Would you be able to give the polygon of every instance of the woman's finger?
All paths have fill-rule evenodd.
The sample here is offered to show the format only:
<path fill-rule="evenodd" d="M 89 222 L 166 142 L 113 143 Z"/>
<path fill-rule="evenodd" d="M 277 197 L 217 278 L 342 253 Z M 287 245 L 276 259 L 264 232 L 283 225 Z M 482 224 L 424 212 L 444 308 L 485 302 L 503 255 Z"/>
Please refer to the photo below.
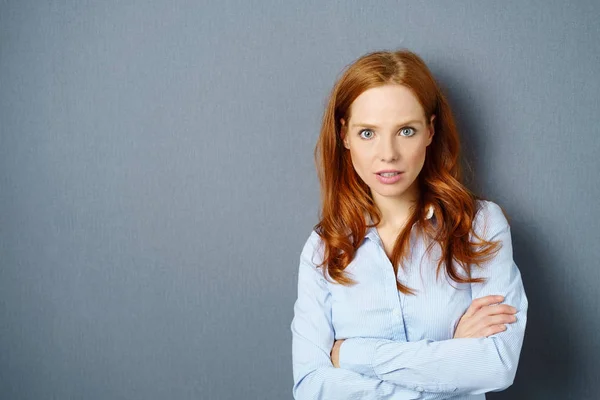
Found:
<path fill-rule="evenodd" d="M 489 305 L 498 303 L 504 300 L 504 296 L 494 295 L 490 295 L 473 300 L 471 304 L 467 310 L 464 315 L 466 317 L 470 317 L 474 315 L 477 311 L 484 307 Z"/>
<path fill-rule="evenodd" d="M 517 309 L 507 304 L 497 304 L 499 305 L 495 305 L 492 307 L 483 307 L 477 312 L 487 315 L 509 314 L 510 315 L 517 313 Z"/>

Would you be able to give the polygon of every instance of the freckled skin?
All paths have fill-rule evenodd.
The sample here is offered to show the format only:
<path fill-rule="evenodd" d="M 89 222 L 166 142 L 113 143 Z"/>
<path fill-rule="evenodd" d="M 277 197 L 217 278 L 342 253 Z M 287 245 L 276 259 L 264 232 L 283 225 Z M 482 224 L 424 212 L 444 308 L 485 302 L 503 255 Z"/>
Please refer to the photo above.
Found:
<path fill-rule="evenodd" d="M 434 133 L 433 121 L 436 115 L 432 116 L 428 125 L 425 119 L 424 111 L 418 100 L 411 90 L 402 85 L 390 84 L 366 90 L 354 100 L 350 108 L 350 118 L 347 122 L 341 119 L 342 125 L 350 130 L 343 129 L 344 147 L 350 151 L 354 169 L 370 189 L 375 202 L 384 208 L 388 205 L 409 203 L 417 197 L 417 178 L 424 164 L 427 146 L 431 144 Z M 401 180 L 394 184 L 385 184 L 378 181 L 375 172 L 386 169 L 394 169 L 406 172 Z M 352 125 L 363 123 L 375 126 L 374 128 L 356 127 Z M 419 122 L 403 123 L 415 120 Z"/>

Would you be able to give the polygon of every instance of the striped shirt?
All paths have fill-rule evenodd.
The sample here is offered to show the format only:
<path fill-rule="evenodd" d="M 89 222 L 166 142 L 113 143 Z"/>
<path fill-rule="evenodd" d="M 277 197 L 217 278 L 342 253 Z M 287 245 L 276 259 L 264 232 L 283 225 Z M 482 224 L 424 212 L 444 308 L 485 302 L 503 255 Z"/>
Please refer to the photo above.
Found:
<path fill-rule="evenodd" d="M 300 257 L 297 298 L 292 323 L 293 395 L 296 400 L 321 399 L 457 399 L 485 399 L 485 392 L 504 390 L 514 382 L 526 326 L 528 303 L 519 270 L 513 259 L 510 227 L 500 207 L 492 201 L 477 200 L 478 209 L 472 227 L 481 238 L 501 242 L 502 246 L 493 259 L 481 264 L 482 268 L 472 267 L 472 277 L 487 278 L 485 283 L 459 284 L 447 277 L 444 264 L 437 281 L 435 270 L 442 251 L 437 243 L 426 253 L 426 242 L 417 236 L 415 226 L 411 232 L 409 256 L 397 276 L 402 283 L 417 291 L 417 295 L 405 295 L 397 289 L 392 265 L 385 252 L 376 228 L 369 228 L 352 261 L 345 269 L 358 284 L 346 286 L 325 280 L 322 269 L 314 267 L 323 260 L 323 241 L 313 229 L 303 248 Z M 506 330 L 488 337 L 453 339 L 456 325 L 473 300 L 488 295 L 501 295 L 505 297 L 503 302 L 517 308 L 516 322 L 506 324 Z M 339 359 L 340 368 L 333 367 L 329 356 L 336 339 L 345 339 L 340 348 Z M 435 218 L 430 207 L 427 218 Z"/>

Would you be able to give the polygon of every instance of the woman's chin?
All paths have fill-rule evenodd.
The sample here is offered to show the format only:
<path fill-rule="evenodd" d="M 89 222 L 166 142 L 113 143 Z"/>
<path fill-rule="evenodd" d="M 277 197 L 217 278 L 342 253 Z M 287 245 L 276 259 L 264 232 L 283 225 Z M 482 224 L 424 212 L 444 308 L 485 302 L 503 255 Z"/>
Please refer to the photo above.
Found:
<path fill-rule="evenodd" d="M 371 187 L 371 193 L 376 192 L 379 196 L 383 197 L 392 198 L 399 198 L 403 196 L 406 192 L 405 188 L 401 187 L 395 187 L 397 188 L 389 187 Z"/>

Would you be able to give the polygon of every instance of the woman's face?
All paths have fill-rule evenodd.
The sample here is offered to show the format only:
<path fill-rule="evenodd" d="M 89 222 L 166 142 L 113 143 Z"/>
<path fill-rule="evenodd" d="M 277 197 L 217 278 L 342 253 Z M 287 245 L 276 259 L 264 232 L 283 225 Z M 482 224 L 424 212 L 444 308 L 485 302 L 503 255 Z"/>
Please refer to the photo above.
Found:
<path fill-rule="evenodd" d="M 354 169 L 363 181 L 368 185 L 375 200 L 380 196 L 399 199 L 409 196 L 414 196 L 417 185 L 417 178 L 424 164 L 427 146 L 431 145 L 434 133 L 434 114 L 427 125 L 422 107 L 410 89 L 402 85 L 391 84 L 369 89 L 365 91 L 355 99 L 351 106 L 349 121 L 340 120 L 343 126 L 342 133 L 345 148 L 349 150 Z M 382 176 L 381 171 L 395 171 L 401 173 L 390 176 Z"/>

